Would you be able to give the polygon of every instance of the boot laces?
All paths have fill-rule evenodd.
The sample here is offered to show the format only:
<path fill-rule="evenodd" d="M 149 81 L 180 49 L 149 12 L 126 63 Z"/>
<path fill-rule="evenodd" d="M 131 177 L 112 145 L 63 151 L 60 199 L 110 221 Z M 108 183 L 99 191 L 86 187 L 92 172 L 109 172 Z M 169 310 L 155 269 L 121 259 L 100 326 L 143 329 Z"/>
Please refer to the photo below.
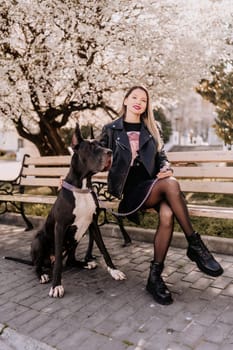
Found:
<path fill-rule="evenodd" d="M 157 281 L 158 288 L 160 292 L 166 292 L 167 294 L 168 290 L 167 287 L 164 281 L 160 275 Z"/>
<path fill-rule="evenodd" d="M 206 260 L 211 258 L 212 256 L 208 249 L 202 240 L 199 235 L 196 238 L 196 242 L 195 242 L 199 248 L 200 249 L 199 254 L 202 258 Z"/>

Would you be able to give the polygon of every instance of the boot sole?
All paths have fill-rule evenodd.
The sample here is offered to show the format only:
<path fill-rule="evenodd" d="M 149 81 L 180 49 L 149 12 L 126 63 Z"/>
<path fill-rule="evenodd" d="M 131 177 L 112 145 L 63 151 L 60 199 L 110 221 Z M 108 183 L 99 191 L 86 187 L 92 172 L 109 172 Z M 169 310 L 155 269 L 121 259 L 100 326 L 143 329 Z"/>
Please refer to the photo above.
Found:
<path fill-rule="evenodd" d="M 165 300 L 160 298 L 155 294 L 154 293 L 154 292 L 147 284 L 146 289 L 153 297 L 156 302 L 162 305 L 169 305 L 173 303 L 173 299 L 170 297 L 169 299 Z"/>
<path fill-rule="evenodd" d="M 190 260 L 195 262 L 198 268 L 203 272 L 208 275 L 213 277 L 217 277 L 223 274 L 223 272 L 224 272 L 222 268 L 220 268 L 220 269 L 216 271 L 210 270 L 206 268 L 201 264 L 200 263 L 198 259 L 196 259 L 196 257 L 189 252 L 187 252 L 187 255 Z"/>

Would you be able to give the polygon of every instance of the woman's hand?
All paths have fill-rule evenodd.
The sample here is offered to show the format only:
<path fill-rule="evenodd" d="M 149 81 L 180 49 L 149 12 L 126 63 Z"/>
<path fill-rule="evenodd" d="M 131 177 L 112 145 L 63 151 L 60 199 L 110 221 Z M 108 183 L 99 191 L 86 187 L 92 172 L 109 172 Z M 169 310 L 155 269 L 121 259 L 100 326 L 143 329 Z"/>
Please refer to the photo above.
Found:
<path fill-rule="evenodd" d="M 163 179 L 164 178 L 173 176 L 173 168 L 172 170 L 169 166 L 165 166 L 163 167 L 162 167 L 157 175 L 158 180 L 159 179 Z"/>

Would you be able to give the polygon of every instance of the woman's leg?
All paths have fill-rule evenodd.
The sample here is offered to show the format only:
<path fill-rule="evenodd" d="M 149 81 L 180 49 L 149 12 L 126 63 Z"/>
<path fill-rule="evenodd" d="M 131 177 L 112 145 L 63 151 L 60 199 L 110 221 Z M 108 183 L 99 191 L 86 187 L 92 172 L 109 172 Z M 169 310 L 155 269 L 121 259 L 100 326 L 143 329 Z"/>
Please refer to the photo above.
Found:
<path fill-rule="evenodd" d="M 187 236 L 191 235 L 194 231 L 189 216 L 187 206 L 186 204 L 178 182 L 174 177 L 169 177 L 157 181 L 157 182 L 153 188 L 150 195 L 144 205 L 147 208 L 152 208 L 161 201 L 166 200 L 171 208 L 177 220 L 185 234 Z"/>
<path fill-rule="evenodd" d="M 154 241 L 154 261 L 159 262 L 163 262 L 165 259 L 171 240 L 173 232 L 174 224 L 174 217 L 173 212 L 169 206 L 165 201 L 164 201 L 160 203 L 159 212 L 158 210 L 159 218 L 159 223 L 155 234 Z"/>
<path fill-rule="evenodd" d="M 187 256 L 193 261 L 195 261 L 200 270 L 211 276 L 218 276 L 222 274 L 223 270 L 219 263 L 216 261 L 203 242 L 199 234 L 195 232 L 192 226 L 188 212 L 187 206 L 181 192 L 179 184 L 174 177 L 168 177 L 163 179 L 158 180 L 152 190 L 150 195 L 144 205 L 145 208 L 151 208 L 156 206 L 160 201 L 166 200 L 173 212 L 176 218 L 182 229 L 185 234 L 189 244 L 188 247 Z"/>
<path fill-rule="evenodd" d="M 154 259 L 150 265 L 150 270 L 146 288 L 147 290 L 153 297 L 158 303 L 167 305 L 172 303 L 173 301 L 171 294 L 163 280 L 161 276 L 164 266 L 164 262 L 171 240 L 173 231 L 174 223 L 174 216 L 172 211 L 168 204 L 164 201 L 162 201 L 159 206 L 158 215 L 159 213 L 159 222 L 158 227 L 155 234 L 154 241 Z"/>

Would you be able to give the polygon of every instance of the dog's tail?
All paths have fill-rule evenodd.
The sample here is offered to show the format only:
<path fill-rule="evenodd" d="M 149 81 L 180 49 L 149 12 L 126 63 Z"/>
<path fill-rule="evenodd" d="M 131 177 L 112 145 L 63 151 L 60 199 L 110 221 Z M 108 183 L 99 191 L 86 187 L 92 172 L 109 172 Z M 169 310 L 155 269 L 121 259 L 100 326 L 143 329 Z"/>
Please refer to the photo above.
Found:
<path fill-rule="evenodd" d="M 15 257 L 5 256 L 2 258 L 5 259 L 17 262 L 31 266 L 33 266 L 33 265 L 32 261 L 19 258 Z"/>

